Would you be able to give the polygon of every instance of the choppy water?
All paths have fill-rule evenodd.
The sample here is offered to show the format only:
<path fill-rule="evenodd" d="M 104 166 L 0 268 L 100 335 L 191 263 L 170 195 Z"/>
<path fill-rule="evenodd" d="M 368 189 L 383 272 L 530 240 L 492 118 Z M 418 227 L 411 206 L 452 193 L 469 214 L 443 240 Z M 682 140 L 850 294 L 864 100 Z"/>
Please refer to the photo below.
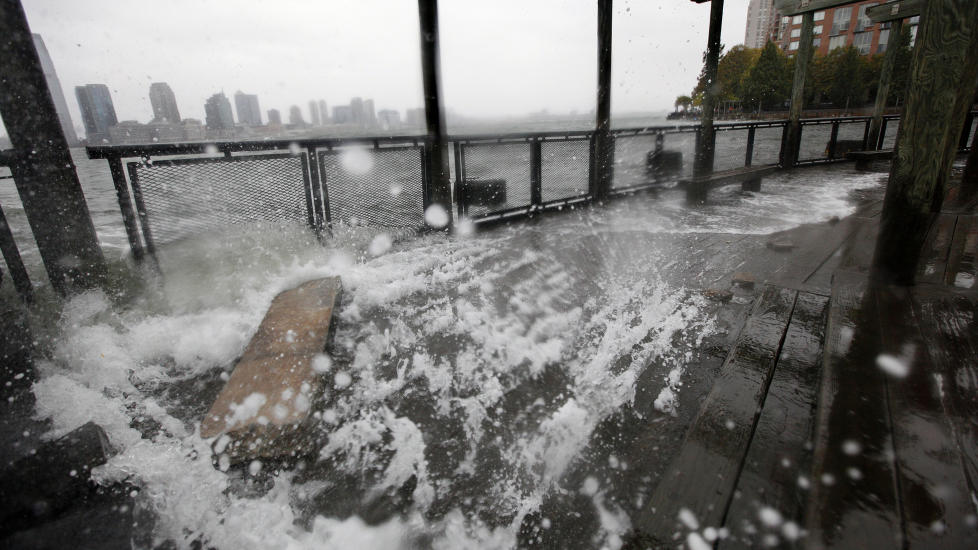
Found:
<path fill-rule="evenodd" d="M 94 474 L 102 482 L 127 480 L 140 486 L 139 505 L 155 513 L 154 537 L 188 547 L 195 540 L 219 548 L 506 548 L 539 544 L 553 547 L 616 548 L 649 491 L 660 445 L 675 444 L 678 429 L 695 411 L 695 394 L 683 390 L 704 383 L 704 373 L 690 372 L 720 333 L 714 307 L 665 270 L 682 258 L 684 238 L 691 233 L 769 233 L 852 213 L 857 189 L 879 189 L 881 176 L 832 166 L 773 175 L 753 194 L 731 185 L 712 192 L 709 204 L 689 210 L 680 191 L 666 190 L 479 234 L 435 235 L 404 239 L 368 252 L 370 240 L 343 234 L 321 246 L 301 225 L 248 227 L 170 245 L 162 251 L 163 275 L 146 274 L 146 285 L 125 300 L 95 291 L 72 299 L 53 325 L 50 358 L 39 364 L 41 379 L 34 387 L 38 416 L 51 420 L 51 438 L 94 419 L 122 452 Z M 209 443 L 197 435 L 201 417 L 277 293 L 313 278 L 338 274 L 345 285 L 330 379 L 351 378 L 350 386 L 332 387 L 318 403 L 319 451 L 301 462 L 245 464 L 222 472 L 211 463 Z M 76 159 L 100 238 L 109 257 L 122 258 L 125 241 L 104 163 Z M 636 425 L 667 440 L 638 445 L 623 427 Z"/>

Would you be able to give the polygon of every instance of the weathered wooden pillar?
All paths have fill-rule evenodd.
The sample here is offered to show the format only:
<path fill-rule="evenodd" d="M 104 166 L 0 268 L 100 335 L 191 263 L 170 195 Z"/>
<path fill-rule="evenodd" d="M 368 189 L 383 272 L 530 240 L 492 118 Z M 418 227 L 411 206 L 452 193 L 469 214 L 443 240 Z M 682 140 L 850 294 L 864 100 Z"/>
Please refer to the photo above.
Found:
<path fill-rule="evenodd" d="M 871 121 L 867 142 L 867 148 L 874 150 L 878 149 L 880 133 L 890 88 L 894 66 L 899 49 L 895 47 L 887 47 L 882 65 L 874 108 L 873 117 Z M 891 22 L 889 45 L 892 46 L 902 30 L 903 20 L 898 19 Z"/>
<path fill-rule="evenodd" d="M 947 150 L 956 145 L 964 123 L 960 105 L 960 85 L 977 70 L 978 56 L 973 55 L 978 27 L 978 3 L 973 0 L 943 0 L 925 3 L 910 70 L 910 84 L 899 131 L 881 218 L 880 234 L 877 241 L 873 265 L 873 276 L 876 281 L 912 285 L 924 239 L 935 208 L 939 208 L 941 191 L 950 169 Z"/>
<path fill-rule="evenodd" d="M 105 262 L 50 91 L 48 87 L 22 6 L 17 0 L 0 1 L 0 111 L 16 156 L 11 167 L 17 189 L 51 284 L 62 295 L 78 290 L 95 287 L 104 282 L 106 271 Z"/>
<path fill-rule="evenodd" d="M 705 75 L 708 83 L 703 98 L 700 134 L 695 155 L 694 170 L 694 176 L 702 176 L 712 173 L 714 167 L 715 147 L 714 112 L 719 91 L 717 83 L 717 70 L 720 52 L 720 44 L 723 10 L 723 0 L 712 0 L 711 5 L 710 21 L 707 50 L 705 62 Z"/>
<path fill-rule="evenodd" d="M 450 222 L 452 214 L 450 172 L 448 153 L 445 140 L 446 132 L 441 90 L 439 45 L 437 0 L 418 0 L 419 8 L 422 72 L 428 148 L 427 155 L 428 197 L 429 205 L 438 205 L 444 209 Z"/>
<path fill-rule="evenodd" d="M 612 24 L 613 0 L 598 0 L 598 25 L 597 29 L 598 39 L 598 73 L 596 118 L 594 140 L 594 169 L 592 191 L 594 198 L 601 199 L 608 195 L 612 187 L 614 147 L 613 138 L 610 132 Z"/>
<path fill-rule="evenodd" d="M 803 14 L 799 48 L 795 57 L 795 66 L 790 103 L 789 116 L 785 139 L 782 148 L 781 162 L 783 167 L 793 167 L 798 160 L 802 128 L 800 120 L 804 104 L 804 88 L 809 64 L 811 60 L 813 51 L 812 40 L 813 42 L 814 12 L 810 11 Z"/>

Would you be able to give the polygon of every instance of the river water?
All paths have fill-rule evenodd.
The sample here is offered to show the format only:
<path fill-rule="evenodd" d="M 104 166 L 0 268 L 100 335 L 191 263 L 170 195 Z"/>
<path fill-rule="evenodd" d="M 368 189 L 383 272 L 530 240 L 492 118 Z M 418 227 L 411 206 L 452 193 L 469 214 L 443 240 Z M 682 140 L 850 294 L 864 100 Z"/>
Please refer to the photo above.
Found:
<path fill-rule="evenodd" d="M 675 275 L 688 259 L 689 236 L 705 234 L 766 234 L 853 213 L 856 193 L 880 193 L 882 174 L 857 172 L 845 164 L 773 174 L 758 192 L 744 193 L 736 185 L 716 189 L 705 206 L 690 209 L 679 190 L 666 190 L 492 230 L 394 239 L 391 247 L 344 234 L 321 244 L 301 225 L 245 226 L 167 245 L 160 275 L 147 270 L 123 297 L 92 291 L 69 300 L 48 331 L 48 357 L 38 362 L 37 416 L 50 422 L 52 438 L 91 420 L 104 427 L 120 453 L 93 474 L 102 483 L 126 480 L 142 488 L 136 501 L 155 517 L 152 538 L 186 547 L 198 542 L 219 548 L 509 548 L 515 546 L 616 548 L 649 491 L 659 448 L 650 443 L 642 455 L 629 454 L 625 426 L 640 424 L 668 439 L 693 415 L 705 374 L 694 371 L 709 348 L 725 336 L 714 306 Z M 330 389 L 316 401 L 318 451 L 300 460 L 253 462 L 223 470 L 212 463 L 210 445 L 197 434 L 201 418 L 276 294 L 315 277 L 340 275 L 345 289 L 331 358 Z M 105 162 L 86 160 L 74 152 L 99 237 L 110 261 L 125 261 L 125 238 Z M 6 189 L 2 204 L 15 224 L 22 215 Z M 33 271 L 38 272 L 36 252 L 21 242 Z"/>

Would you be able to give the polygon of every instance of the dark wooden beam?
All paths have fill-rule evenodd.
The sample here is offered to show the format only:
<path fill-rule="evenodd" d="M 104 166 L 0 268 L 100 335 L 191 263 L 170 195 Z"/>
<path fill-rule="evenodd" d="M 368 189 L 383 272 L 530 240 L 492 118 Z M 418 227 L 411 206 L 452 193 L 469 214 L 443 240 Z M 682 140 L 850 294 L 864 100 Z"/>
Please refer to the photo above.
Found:
<path fill-rule="evenodd" d="M 614 144 L 610 131 L 612 26 L 613 0 L 598 0 L 598 75 L 596 117 L 594 143 L 594 167 L 592 187 L 592 194 L 599 199 L 606 197 L 612 187 Z"/>
<path fill-rule="evenodd" d="M 450 172 L 448 155 L 445 137 L 446 131 L 441 89 L 437 0 L 418 0 L 419 8 L 422 70 L 428 148 L 427 155 L 427 172 L 429 187 L 427 191 L 429 205 L 440 205 L 447 214 L 450 222 L 452 216 Z"/>
<path fill-rule="evenodd" d="M 775 7 L 780 14 L 784 16 L 790 16 L 813 12 L 851 4 L 856 0 L 774 0 Z"/>
<path fill-rule="evenodd" d="M 899 49 L 895 47 L 887 47 L 881 69 L 874 110 L 867 141 L 867 149 L 878 149 L 879 136 L 882 125 L 882 119 L 885 109 L 890 88 L 894 66 Z M 903 19 L 895 19 L 892 24 L 890 31 L 890 45 L 893 45 L 893 40 L 901 34 Z"/>
<path fill-rule="evenodd" d="M 880 4 L 866 9 L 866 16 L 874 23 L 903 20 L 911 17 L 920 15 L 923 4 L 923 0 L 901 0 Z"/>
<path fill-rule="evenodd" d="M 785 137 L 781 161 L 782 166 L 790 168 L 794 166 L 798 159 L 802 129 L 800 120 L 804 102 L 804 89 L 808 68 L 813 52 L 813 44 L 814 12 L 806 12 L 803 16 L 800 41 L 800 45 L 795 57 L 795 67 L 789 114 L 789 120 L 785 130 Z"/>
<path fill-rule="evenodd" d="M 712 172 L 714 167 L 715 149 L 714 111 L 719 90 L 717 84 L 717 70 L 720 52 L 720 45 L 723 11 L 723 0 L 712 0 L 711 7 L 707 49 L 705 64 L 705 72 L 708 84 L 704 92 L 700 133 L 695 154 L 694 176 L 705 176 Z"/>
<path fill-rule="evenodd" d="M 974 53 L 978 39 L 978 3 L 973 0 L 943 0 L 927 3 L 922 14 L 919 33 L 910 70 L 911 80 L 897 141 L 882 213 L 880 231 L 873 264 L 873 277 L 879 281 L 912 285 L 926 234 L 933 215 L 940 206 L 944 184 L 948 176 L 952 157 L 946 151 L 956 146 L 961 134 L 964 118 L 961 82 L 975 83 L 974 76 L 978 70 L 978 57 Z M 974 88 L 969 86 L 969 94 L 974 94 Z"/>
<path fill-rule="evenodd" d="M 23 9 L 19 1 L 0 1 L 0 80 L 0 112 L 16 154 L 10 167 L 29 223 L 52 286 L 63 295 L 73 291 L 96 287 L 104 282 L 106 273 L 105 262 L 83 193 Z"/>

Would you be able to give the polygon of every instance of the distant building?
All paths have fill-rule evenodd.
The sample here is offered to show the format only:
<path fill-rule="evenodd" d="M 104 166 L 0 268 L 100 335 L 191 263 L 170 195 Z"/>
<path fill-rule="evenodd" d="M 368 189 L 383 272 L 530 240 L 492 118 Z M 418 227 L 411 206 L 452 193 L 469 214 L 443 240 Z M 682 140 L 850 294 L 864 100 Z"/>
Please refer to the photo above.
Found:
<path fill-rule="evenodd" d="M 104 84 L 87 84 L 83 86 L 75 86 L 75 93 L 82 116 L 87 138 L 90 143 L 94 143 L 109 139 L 109 128 L 117 124 L 118 120 L 108 87 Z"/>
<path fill-rule="evenodd" d="M 318 105 L 321 118 L 321 121 L 324 125 L 329 123 L 329 112 L 327 108 L 327 104 L 325 100 L 319 100 Z"/>
<path fill-rule="evenodd" d="M 363 125 L 372 127 L 377 125 L 377 121 L 374 105 L 374 101 L 372 99 L 368 99 L 364 101 L 363 107 L 364 115 Z"/>
<path fill-rule="evenodd" d="M 401 123 L 399 112 L 395 110 L 381 109 L 383 110 L 378 111 L 377 116 L 381 128 L 388 130 L 400 127 Z"/>
<path fill-rule="evenodd" d="M 352 122 L 362 127 L 365 123 L 364 105 L 362 98 L 356 97 L 351 99 L 350 106 L 352 117 Z"/>
<path fill-rule="evenodd" d="M 148 126 L 133 120 L 128 121 L 122 121 L 112 126 L 108 130 L 109 140 L 115 144 L 136 144 L 151 143 L 151 138 Z"/>
<path fill-rule="evenodd" d="M 280 111 L 277 109 L 271 109 L 267 111 L 268 125 L 276 125 L 280 126 L 282 123 Z"/>
<path fill-rule="evenodd" d="M 212 130 L 232 130 L 234 127 L 234 122 L 232 110 L 230 102 L 223 92 L 212 95 L 205 103 L 205 120 L 207 129 Z"/>
<path fill-rule="evenodd" d="M 52 61 L 42 38 L 39 34 L 32 34 L 35 46 L 47 84 L 52 96 L 60 123 L 67 142 L 69 146 L 75 146 L 79 144 L 79 140 L 75 131 L 62 88 Z"/>
<path fill-rule="evenodd" d="M 864 0 L 853 4 L 815 12 L 814 16 L 813 43 L 816 55 L 825 55 L 837 48 L 852 45 L 863 55 L 873 55 L 883 53 L 889 41 L 890 23 L 875 24 L 866 16 L 866 9 L 879 3 L 875 0 Z M 794 55 L 799 48 L 801 31 L 802 15 L 792 17 L 782 16 L 778 33 L 778 44 L 788 55 Z M 910 18 L 911 35 L 915 36 L 917 18 Z"/>
<path fill-rule="evenodd" d="M 341 106 L 333 106 L 333 114 L 332 116 L 334 124 L 347 124 L 353 122 L 353 114 L 350 106 Z"/>
<path fill-rule="evenodd" d="M 406 109 L 406 125 L 413 127 L 425 127 L 425 112 L 423 108 Z"/>
<path fill-rule="evenodd" d="M 191 141 L 206 139 L 206 130 L 203 124 L 198 119 L 184 119 L 181 124 L 184 132 L 184 139 Z"/>
<path fill-rule="evenodd" d="M 149 94 L 154 117 L 153 120 L 157 122 L 167 122 L 173 124 L 177 124 L 181 122 L 181 118 L 178 110 L 174 93 L 168 84 L 164 82 L 151 83 Z"/>
<path fill-rule="evenodd" d="M 239 123 L 254 126 L 260 126 L 262 121 L 258 98 L 256 94 L 245 94 L 239 90 L 234 94 L 235 106 Z"/>
<path fill-rule="evenodd" d="M 301 111 L 299 107 L 295 105 L 290 107 L 289 118 L 289 124 L 296 126 L 305 126 L 305 122 L 303 119 Z"/>
<path fill-rule="evenodd" d="M 308 104 L 310 115 L 310 123 L 314 126 L 321 126 L 321 121 L 318 104 L 316 100 L 311 100 Z"/>
<path fill-rule="evenodd" d="M 769 41 L 776 39 L 778 30 L 779 14 L 774 6 L 774 0 L 750 0 L 748 10 L 744 45 L 749 48 L 762 48 Z"/>

